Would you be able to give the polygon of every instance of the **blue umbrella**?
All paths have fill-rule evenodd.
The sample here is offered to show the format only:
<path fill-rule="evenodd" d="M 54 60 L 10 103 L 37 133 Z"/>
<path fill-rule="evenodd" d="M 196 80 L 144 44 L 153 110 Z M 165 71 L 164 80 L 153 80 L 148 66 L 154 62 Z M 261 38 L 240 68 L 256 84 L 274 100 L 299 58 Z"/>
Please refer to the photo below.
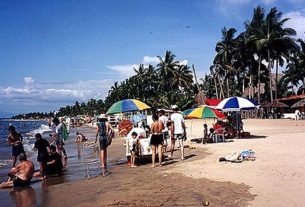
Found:
<path fill-rule="evenodd" d="M 221 101 L 216 107 L 216 109 L 219 109 L 223 111 L 237 111 L 254 109 L 258 107 L 258 106 L 252 99 L 252 101 L 246 98 L 240 97 L 230 97 Z"/>

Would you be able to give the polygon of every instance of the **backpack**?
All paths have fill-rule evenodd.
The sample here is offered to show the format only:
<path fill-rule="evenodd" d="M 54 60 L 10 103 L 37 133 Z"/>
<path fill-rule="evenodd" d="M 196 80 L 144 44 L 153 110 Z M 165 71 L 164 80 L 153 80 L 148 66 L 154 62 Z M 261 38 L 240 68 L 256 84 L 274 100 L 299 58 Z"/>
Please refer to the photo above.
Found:
<path fill-rule="evenodd" d="M 106 123 L 105 122 L 101 122 L 98 124 L 99 130 L 99 134 L 100 138 L 105 138 L 107 136 L 106 131 Z"/>

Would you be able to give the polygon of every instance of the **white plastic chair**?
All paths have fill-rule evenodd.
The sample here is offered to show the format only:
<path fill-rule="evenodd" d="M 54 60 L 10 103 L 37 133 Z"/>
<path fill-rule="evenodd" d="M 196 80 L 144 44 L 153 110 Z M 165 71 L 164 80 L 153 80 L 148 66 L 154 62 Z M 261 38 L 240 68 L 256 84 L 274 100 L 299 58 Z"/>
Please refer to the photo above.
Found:
<path fill-rule="evenodd" d="M 95 167 L 97 167 L 99 171 L 99 174 L 101 174 L 100 164 L 99 153 L 99 149 L 95 142 L 87 141 L 82 144 L 82 163 L 85 164 L 87 176 L 88 179 L 90 179 L 90 165 L 95 165 Z"/>

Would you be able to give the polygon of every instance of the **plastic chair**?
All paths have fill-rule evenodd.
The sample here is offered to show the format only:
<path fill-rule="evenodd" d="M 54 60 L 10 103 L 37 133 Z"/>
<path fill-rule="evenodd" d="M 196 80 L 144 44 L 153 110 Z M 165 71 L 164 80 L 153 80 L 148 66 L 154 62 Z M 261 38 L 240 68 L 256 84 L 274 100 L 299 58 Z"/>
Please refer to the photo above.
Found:
<path fill-rule="evenodd" d="M 98 147 L 95 142 L 93 142 L 87 141 L 82 144 L 82 163 L 85 164 L 86 168 L 87 178 L 90 179 L 90 165 L 95 165 L 95 167 L 97 167 L 99 171 L 99 174 L 101 174 L 100 163 L 99 155 L 99 151 Z"/>
<path fill-rule="evenodd" d="M 225 128 L 219 128 L 215 130 L 215 137 L 216 137 L 214 142 L 217 143 L 219 139 L 220 141 L 221 139 L 224 143 L 225 141 Z"/>

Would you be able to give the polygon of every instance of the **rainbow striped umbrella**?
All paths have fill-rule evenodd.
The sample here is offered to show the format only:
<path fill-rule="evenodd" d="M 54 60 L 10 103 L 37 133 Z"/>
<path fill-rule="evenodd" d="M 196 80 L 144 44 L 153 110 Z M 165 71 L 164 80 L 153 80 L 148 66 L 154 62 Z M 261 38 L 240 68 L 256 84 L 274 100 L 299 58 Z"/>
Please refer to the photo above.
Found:
<path fill-rule="evenodd" d="M 202 106 L 197 108 L 185 110 L 183 113 L 183 114 L 185 117 L 186 118 L 196 118 L 200 119 L 209 118 L 218 118 L 222 119 L 225 118 L 225 115 L 219 111 L 206 106 Z"/>
<path fill-rule="evenodd" d="M 115 103 L 110 107 L 106 113 L 107 114 L 123 113 L 125 112 L 138 111 L 147 109 L 151 108 L 148 105 L 138 100 L 134 99 L 126 99 L 119 101 Z"/>

